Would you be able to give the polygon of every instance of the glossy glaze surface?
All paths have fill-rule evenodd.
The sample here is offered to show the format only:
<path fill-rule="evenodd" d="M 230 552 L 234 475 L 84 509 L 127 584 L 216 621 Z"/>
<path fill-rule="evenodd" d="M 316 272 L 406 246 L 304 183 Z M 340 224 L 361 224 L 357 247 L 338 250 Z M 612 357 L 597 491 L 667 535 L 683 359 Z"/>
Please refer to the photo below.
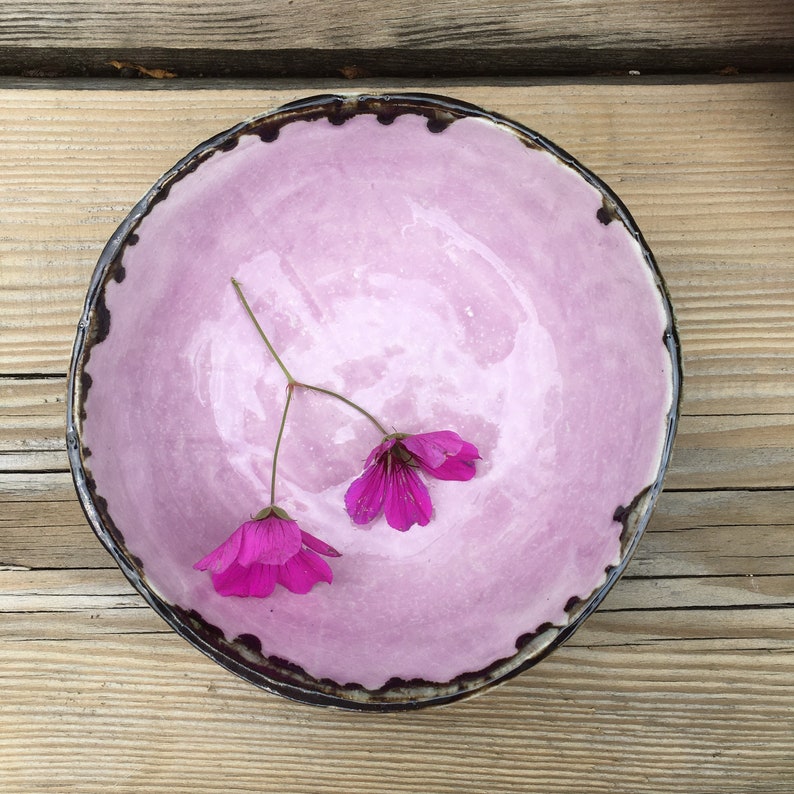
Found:
<path fill-rule="evenodd" d="M 406 113 L 387 125 L 366 114 L 336 126 L 323 119 L 286 124 L 272 143 L 245 134 L 230 151 L 219 151 L 174 185 L 137 226 L 135 243 L 122 249 L 123 280 L 109 280 L 103 299 L 110 316 L 109 336 L 91 349 L 82 436 L 92 477 L 131 553 L 142 562 L 148 586 L 164 601 L 196 611 L 230 638 L 247 633 L 260 639 L 263 654 L 288 660 L 317 678 L 378 688 L 394 677 L 444 682 L 515 654 L 517 639 L 544 624 L 565 625 L 569 600 L 588 597 L 604 582 L 606 569 L 621 562 L 621 525 L 613 516 L 658 478 L 673 399 L 673 366 L 663 338 L 669 322 L 658 286 L 639 245 L 622 223 L 604 214 L 602 193 L 548 152 L 528 146 L 507 129 L 480 118 L 460 118 L 441 132 L 430 132 L 425 117 Z M 472 482 L 431 482 L 434 516 L 429 525 L 400 534 L 379 520 L 366 529 L 353 525 L 343 508 L 343 493 L 380 437 L 363 417 L 320 394 L 297 393 L 287 427 L 277 480 L 277 499 L 303 527 L 343 553 L 333 564 L 335 581 L 300 597 L 279 589 L 266 600 L 221 598 L 193 564 L 268 502 L 270 465 L 284 398 L 284 379 L 242 309 L 229 280 L 239 278 L 264 328 L 296 378 L 345 393 L 399 432 L 453 429 L 478 446 L 483 459 Z"/>

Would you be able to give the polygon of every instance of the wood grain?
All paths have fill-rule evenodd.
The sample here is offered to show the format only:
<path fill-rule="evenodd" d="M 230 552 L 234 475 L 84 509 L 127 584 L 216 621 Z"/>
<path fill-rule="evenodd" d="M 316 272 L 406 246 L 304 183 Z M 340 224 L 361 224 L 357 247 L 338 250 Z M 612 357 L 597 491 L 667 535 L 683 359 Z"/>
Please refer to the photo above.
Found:
<path fill-rule="evenodd" d="M 0 471 L 31 470 L 35 471 L 68 469 L 65 440 L 65 405 L 66 383 L 63 377 L 57 376 L 53 378 L 4 378 L 0 377 Z"/>
<path fill-rule="evenodd" d="M 666 0 L 638 3 L 628 0 L 572 0 L 562 3 L 551 0 L 500 0 L 486 4 L 471 0 L 423 3 L 404 0 L 386 5 L 345 0 L 319 5 L 316 0 L 222 1 L 210 5 L 194 0 L 155 3 L 139 0 L 111 4 L 100 0 L 50 0 L 45 15 L 33 0 L 7 0 L 0 11 L 0 72 L 7 74 L 90 75 L 141 75 L 140 66 L 165 70 L 183 76 L 265 76 L 338 77 L 340 73 L 379 76 L 583 74 L 633 70 L 676 72 L 710 71 L 728 66 L 744 70 L 781 71 L 794 66 L 794 12 L 788 0 L 713 0 L 707 3 Z M 111 61 L 131 64 L 116 73 Z"/>
<path fill-rule="evenodd" d="M 595 81 L 569 83 L 434 83 L 431 89 L 490 107 L 545 133 L 604 177 L 629 205 L 666 275 L 678 316 L 686 369 L 683 417 L 665 492 L 632 562 L 599 611 L 543 664 L 485 695 L 447 708 L 387 716 L 358 715 L 297 705 L 251 688 L 193 650 L 144 604 L 94 537 L 76 500 L 64 454 L 63 403 L 70 347 L 91 272 L 105 240 L 151 182 L 194 145 L 245 117 L 303 95 L 341 88 L 327 83 L 159 90 L 79 90 L 0 86 L 0 682 L 0 792 L 346 792 L 473 792 L 662 794 L 674 790 L 704 794 L 790 794 L 794 773 L 794 391 L 794 81 Z M 55 3 L 45 22 L 26 18 L 29 42 L 62 14 L 78 19 L 92 3 Z M 699 5 L 686 12 L 706 17 L 720 4 Z M 135 3 L 137 15 L 162 13 L 154 5 Z M 207 21 L 172 19 L 194 32 Z M 362 88 L 412 88 L 374 83 Z"/>
<path fill-rule="evenodd" d="M 4 757 L 12 760 L 1 785 L 8 791 L 243 791 L 314 792 L 417 791 L 575 792 L 663 792 L 682 784 L 704 794 L 729 791 L 788 794 L 792 771 L 790 657 L 785 653 L 722 649 L 703 653 L 681 649 L 568 647 L 531 672 L 486 695 L 450 709 L 388 717 L 366 717 L 308 708 L 257 693 L 227 676 L 219 678 L 215 666 L 170 635 L 107 638 L 101 635 L 76 641 L 9 641 L 0 650 L 7 693 L 3 712 L 15 730 L 0 737 Z"/>
<path fill-rule="evenodd" d="M 668 490 L 662 494 L 653 517 L 649 533 L 643 540 L 626 575 L 637 577 L 710 577 L 770 574 L 779 575 L 794 574 L 794 490 L 762 491 L 725 490 L 676 492 Z M 0 503 L 4 505 L 0 520 L 0 569 L 114 568 L 114 564 L 92 535 L 76 500 L 70 475 L 64 472 L 0 473 Z"/>
<path fill-rule="evenodd" d="M 708 415 L 688 415 L 689 402 L 684 402 L 684 415 L 681 420 L 666 484 L 669 489 L 718 488 L 794 488 L 794 417 L 786 414 L 757 414 L 732 416 Z M 65 376 L 49 377 L 0 377 L 0 472 L 68 471 L 65 440 Z"/>

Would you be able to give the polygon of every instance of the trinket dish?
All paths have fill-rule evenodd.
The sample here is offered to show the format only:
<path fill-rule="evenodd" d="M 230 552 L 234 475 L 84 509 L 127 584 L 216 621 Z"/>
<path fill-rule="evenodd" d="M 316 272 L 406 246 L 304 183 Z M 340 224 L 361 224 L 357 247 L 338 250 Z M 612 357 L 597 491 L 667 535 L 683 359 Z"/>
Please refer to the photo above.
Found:
<path fill-rule="evenodd" d="M 628 210 L 601 180 L 550 141 L 507 118 L 449 98 L 418 94 L 314 96 L 249 120 L 200 145 L 155 183 L 107 243 L 92 279 L 76 338 L 69 384 L 67 442 L 76 489 L 91 526 L 133 585 L 176 632 L 224 667 L 257 686 L 303 702 L 365 710 L 396 710 L 454 701 L 531 667 L 576 631 L 621 575 L 646 526 L 667 467 L 678 416 L 680 359 L 671 306 L 658 268 Z M 381 517 L 362 527 L 345 512 L 345 494 L 382 438 L 361 414 L 319 392 L 295 390 L 274 480 L 281 508 L 342 555 L 328 560 L 334 576 L 300 595 L 278 586 L 265 598 L 222 596 L 196 563 L 269 503 L 270 472 L 284 405 L 285 379 L 241 305 L 230 279 L 242 284 L 254 314 L 294 376 L 365 404 L 391 434 L 452 430 L 477 447 L 476 473 L 468 482 L 428 480 L 433 516 L 425 525 L 398 532 Z"/>

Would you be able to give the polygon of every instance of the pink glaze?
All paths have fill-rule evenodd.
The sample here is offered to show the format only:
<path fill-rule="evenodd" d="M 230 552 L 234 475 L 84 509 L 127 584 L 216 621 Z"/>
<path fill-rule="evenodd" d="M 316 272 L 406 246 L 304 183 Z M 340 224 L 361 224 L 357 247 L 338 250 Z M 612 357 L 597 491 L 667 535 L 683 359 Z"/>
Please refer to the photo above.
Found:
<path fill-rule="evenodd" d="M 386 127 L 367 114 L 335 127 L 326 121 L 289 123 L 270 144 L 247 134 L 231 152 L 219 152 L 173 187 L 136 229 L 139 241 L 124 252 L 125 279 L 106 288 L 111 333 L 91 351 L 83 440 L 92 453 L 86 462 L 130 551 L 143 561 L 148 584 L 165 600 L 199 612 L 231 638 L 247 632 L 260 638 L 263 652 L 295 662 L 313 676 L 377 688 L 394 676 L 445 681 L 514 654 L 518 637 L 547 622 L 564 626 L 568 599 L 588 596 L 605 581 L 605 568 L 620 561 L 620 526 L 612 515 L 657 478 L 671 397 L 671 359 L 662 342 L 666 321 L 660 296 L 638 245 L 619 221 L 605 225 L 595 218 L 603 197 L 573 170 L 486 120 L 464 118 L 439 134 L 429 132 L 424 118 L 407 113 Z M 482 457 L 471 482 L 427 480 L 435 513 L 429 525 L 397 533 L 381 518 L 365 528 L 354 525 L 344 510 L 344 494 L 380 437 L 366 419 L 322 394 L 296 392 L 281 452 L 276 501 L 307 531 L 338 548 L 333 585 L 319 583 L 305 596 L 278 588 L 268 599 L 221 598 L 196 563 L 269 502 L 269 466 L 283 406 L 285 382 L 239 303 L 229 280 L 238 277 L 258 317 L 295 377 L 344 393 L 376 415 L 387 428 L 410 433 L 452 429 L 477 446 Z"/>

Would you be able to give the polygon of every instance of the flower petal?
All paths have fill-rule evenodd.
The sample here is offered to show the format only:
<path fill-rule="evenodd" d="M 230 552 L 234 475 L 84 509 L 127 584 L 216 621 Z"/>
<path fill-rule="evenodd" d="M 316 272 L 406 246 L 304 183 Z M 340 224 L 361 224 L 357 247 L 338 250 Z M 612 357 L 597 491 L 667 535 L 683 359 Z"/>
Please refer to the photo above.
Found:
<path fill-rule="evenodd" d="M 458 434 L 452 431 L 446 430 L 410 435 L 402 439 L 401 443 L 411 454 L 423 468 L 434 469 L 442 465 L 448 456 L 455 455 L 459 452 L 464 442 Z"/>
<path fill-rule="evenodd" d="M 242 544 L 244 529 L 245 525 L 242 525 L 225 541 L 213 551 L 192 566 L 197 570 L 209 570 L 215 573 L 220 573 L 226 570 L 234 563 L 236 559 Z"/>
<path fill-rule="evenodd" d="M 401 443 L 409 451 L 425 473 L 438 479 L 446 480 L 467 481 L 473 478 L 476 473 L 475 460 L 480 459 L 477 448 L 469 442 L 462 440 L 459 435 L 451 431 L 440 431 L 432 433 L 406 437 Z"/>
<path fill-rule="evenodd" d="M 304 545 L 315 552 L 326 556 L 337 557 L 342 556 L 341 553 L 325 542 L 305 531 L 301 530 L 301 537 Z"/>
<path fill-rule="evenodd" d="M 374 448 L 368 456 L 365 462 L 364 469 L 368 468 L 376 459 L 382 458 L 398 441 L 394 438 L 389 438 Z"/>
<path fill-rule="evenodd" d="M 235 562 L 226 570 L 220 573 L 213 573 L 212 580 L 216 591 L 222 596 L 258 597 L 262 598 L 271 595 L 276 584 L 279 566 L 272 565 L 254 564 L 249 567 L 244 567 Z"/>
<path fill-rule="evenodd" d="M 297 553 L 301 547 L 301 531 L 296 521 L 283 519 L 272 513 L 263 519 L 250 521 L 242 525 L 243 538 L 237 560 L 242 565 L 247 567 L 255 563 L 281 565 Z"/>
<path fill-rule="evenodd" d="M 347 512 L 355 523 L 361 525 L 368 523 L 378 516 L 381 511 L 386 494 L 386 475 L 383 456 L 368 467 L 349 487 L 345 495 L 345 504 Z"/>
<path fill-rule="evenodd" d="M 477 448 L 473 444 L 464 441 L 460 451 L 457 455 L 448 457 L 442 465 L 432 470 L 426 470 L 426 472 L 438 479 L 444 480 L 467 481 L 472 479 L 476 473 L 475 461 L 480 458 Z"/>
<path fill-rule="evenodd" d="M 333 573 L 327 562 L 313 552 L 307 549 L 303 549 L 284 564 L 278 567 L 278 582 L 295 594 L 307 594 L 317 582 L 324 581 L 330 584 L 333 580 Z"/>
<path fill-rule="evenodd" d="M 428 491 L 426 487 L 414 469 L 404 462 L 393 456 L 389 467 L 384 508 L 384 513 L 388 524 L 392 527 L 401 531 L 407 531 L 415 522 L 424 527 L 429 522 L 432 511 L 432 505 Z"/>

